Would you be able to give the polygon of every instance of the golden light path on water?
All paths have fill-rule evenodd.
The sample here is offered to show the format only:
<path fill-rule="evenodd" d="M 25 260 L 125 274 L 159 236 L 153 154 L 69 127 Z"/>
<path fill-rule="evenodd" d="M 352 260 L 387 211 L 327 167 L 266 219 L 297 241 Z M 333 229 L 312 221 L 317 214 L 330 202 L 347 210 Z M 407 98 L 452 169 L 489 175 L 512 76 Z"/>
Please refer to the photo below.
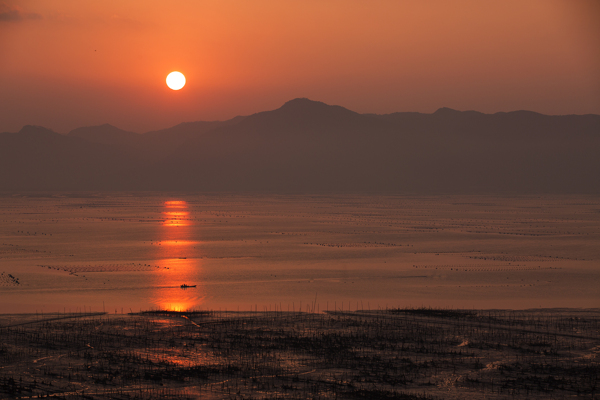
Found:
<path fill-rule="evenodd" d="M 164 201 L 162 213 L 163 221 L 160 227 L 160 240 L 157 246 L 158 250 L 158 264 L 161 268 L 156 271 L 157 288 L 150 301 L 159 309 L 177 311 L 189 310 L 199 308 L 205 298 L 204 289 L 198 278 L 202 272 L 201 260 L 197 255 L 197 246 L 199 242 L 193 239 L 192 229 L 193 225 L 187 202 L 179 200 Z M 187 285 L 196 287 L 184 288 L 180 285 Z"/>

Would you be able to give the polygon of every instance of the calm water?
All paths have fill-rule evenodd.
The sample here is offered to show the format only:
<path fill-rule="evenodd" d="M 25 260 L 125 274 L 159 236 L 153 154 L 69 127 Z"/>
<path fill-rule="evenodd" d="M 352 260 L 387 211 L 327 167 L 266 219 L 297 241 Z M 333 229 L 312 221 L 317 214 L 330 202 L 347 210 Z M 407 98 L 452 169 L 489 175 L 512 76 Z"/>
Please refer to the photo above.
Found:
<path fill-rule="evenodd" d="M 8 195 L 0 196 L 0 312 L 108 311 L 121 313 L 143 309 L 294 309 L 312 307 L 316 310 L 416 306 L 485 308 L 600 307 L 600 197 L 480 197 L 257 196 L 133 195 L 120 194 L 54 195 L 41 196 Z M 181 289 L 182 283 L 197 287 Z"/>

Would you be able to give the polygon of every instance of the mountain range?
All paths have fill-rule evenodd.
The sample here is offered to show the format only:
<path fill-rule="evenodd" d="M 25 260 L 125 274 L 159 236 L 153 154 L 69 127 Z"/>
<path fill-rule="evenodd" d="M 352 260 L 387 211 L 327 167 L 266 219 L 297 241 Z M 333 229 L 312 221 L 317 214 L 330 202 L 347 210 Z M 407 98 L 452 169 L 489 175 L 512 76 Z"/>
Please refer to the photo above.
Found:
<path fill-rule="evenodd" d="M 469 194 L 600 193 L 600 115 L 549 116 L 527 111 L 487 114 L 443 108 L 431 114 L 401 112 L 383 115 L 357 113 L 344 108 L 306 99 L 293 99 L 277 109 L 225 121 L 189 122 L 166 129 L 139 134 L 122 130 L 109 124 L 78 128 L 64 135 L 39 126 L 25 126 L 17 133 L 0 133 L 0 191 L 101 190 L 130 191 L 258 192 L 281 193 L 344 193 Z"/>

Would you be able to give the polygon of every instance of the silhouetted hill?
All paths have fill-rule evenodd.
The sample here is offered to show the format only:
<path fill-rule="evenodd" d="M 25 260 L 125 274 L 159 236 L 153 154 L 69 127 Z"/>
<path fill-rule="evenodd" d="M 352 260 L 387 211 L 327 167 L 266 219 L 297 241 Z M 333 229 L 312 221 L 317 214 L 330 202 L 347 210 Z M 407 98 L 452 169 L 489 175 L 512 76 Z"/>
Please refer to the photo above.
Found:
<path fill-rule="evenodd" d="M 227 121 L 208 121 L 188 122 L 182 123 L 170 128 L 148 132 L 143 134 L 143 143 L 140 149 L 143 151 L 143 154 L 148 155 L 150 159 L 156 160 L 169 155 L 188 140 L 192 139 L 196 136 L 204 134 L 219 127 L 231 126 L 236 124 L 246 117 L 239 116 Z"/>
<path fill-rule="evenodd" d="M 0 133 L 0 190 L 126 190 L 131 183 L 127 175 L 136 170 L 136 164 L 123 156 L 120 150 L 104 145 L 90 142 L 82 138 L 65 136 L 42 127 L 32 126 L 25 126 L 17 133 Z"/>
<path fill-rule="evenodd" d="M 371 142 L 371 131 L 385 129 L 387 124 L 370 117 L 366 117 L 338 106 L 332 106 L 304 99 L 298 99 L 288 102 L 278 109 L 249 116 L 234 126 L 219 128 L 188 141 L 171 155 L 153 165 L 153 175 L 161 178 L 156 181 L 167 182 L 171 189 L 195 186 L 209 190 L 317 191 L 340 190 L 340 185 L 323 178 L 329 174 L 349 183 L 348 190 L 363 190 L 362 184 L 354 179 L 359 172 L 353 172 L 355 162 L 368 155 L 377 144 Z M 180 174 L 176 171 L 188 171 L 190 174 Z"/>
<path fill-rule="evenodd" d="M 77 132 L 61 139 L 81 142 L 60 142 L 55 133 L 45 132 L 41 141 L 50 141 L 46 149 L 50 153 L 59 152 L 69 160 L 68 146 L 78 146 L 96 157 L 113 157 L 122 173 L 112 186 L 120 188 L 124 185 L 131 190 L 253 191 L 286 192 L 451 193 L 600 193 L 600 115 L 549 116 L 526 111 L 490 114 L 468 111 L 464 112 L 443 108 L 431 114 L 411 113 L 395 113 L 386 115 L 360 114 L 343 108 L 305 99 L 295 99 L 274 110 L 222 122 L 198 122 L 181 124 L 169 129 L 137 135 L 106 125 Z M 30 152 L 40 146 L 24 136 L 6 143 L 15 152 Z M 85 181 L 91 187 L 98 178 L 104 188 L 112 185 L 108 173 L 97 170 L 96 178 Z M 0 189 L 15 190 L 13 183 L 2 181 Z M 38 181 L 25 180 L 28 188 L 35 189 Z M 137 153 L 124 153 L 134 147 Z M 79 161 L 71 160 L 69 165 L 76 165 Z"/>
<path fill-rule="evenodd" d="M 237 117 L 228 121 L 210 121 L 188 122 L 182 123 L 170 128 L 139 134 L 122 130 L 109 124 L 105 124 L 98 126 L 84 127 L 75 129 L 68 133 L 69 136 L 82 138 L 94 143 L 107 145 L 119 150 L 129 156 L 150 161 L 158 159 L 167 155 L 191 138 L 205 133 L 220 126 L 227 126 L 235 124 L 245 117 Z"/>
<path fill-rule="evenodd" d="M 233 125 L 246 118 L 241 115 L 230 120 L 224 121 L 207 121 L 187 122 L 181 123 L 173 127 L 156 131 L 152 131 L 142 134 L 146 138 L 160 138 L 167 137 L 187 140 L 197 135 L 205 133 L 218 127 Z"/>
<path fill-rule="evenodd" d="M 521 193 L 550 192 L 598 192 L 600 164 L 595 155 L 600 148 L 600 116 L 546 116 L 529 112 L 502 113 L 491 115 L 442 109 L 432 114 L 402 113 L 384 116 L 358 114 L 342 108 L 298 98 L 276 110 L 252 115 L 233 127 L 217 130 L 189 141 L 172 155 L 157 163 L 153 168 L 155 176 L 162 176 L 157 182 L 167 182 L 170 189 L 196 188 L 208 190 L 325 191 L 409 192 L 426 193 L 498 192 Z M 177 171 L 189 171 L 185 175 Z"/>
<path fill-rule="evenodd" d="M 125 131 L 109 124 L 105 124 L 98 126 L 76 128 L 68 133 L 68 136 L 83 138 L 91 142 L 118 147 L 125 146 L 123 147 L 135 148 L 141 144 L 141 135 L 137 134 L 137 133 Z"/>

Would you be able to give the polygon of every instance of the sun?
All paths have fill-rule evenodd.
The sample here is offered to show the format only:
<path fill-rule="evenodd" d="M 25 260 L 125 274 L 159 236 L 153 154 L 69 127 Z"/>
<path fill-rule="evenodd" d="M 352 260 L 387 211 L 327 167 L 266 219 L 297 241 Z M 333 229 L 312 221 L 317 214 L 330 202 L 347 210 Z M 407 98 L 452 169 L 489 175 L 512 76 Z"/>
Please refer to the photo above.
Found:
<path fill-rule="evenodd" d="M 169 73 L 166 79 L 166 83 L 169 88 L 173 90 L 179 90 L 185 86 L 186 80 L 185 76 L 180 72 L 176 71 Z"/>

